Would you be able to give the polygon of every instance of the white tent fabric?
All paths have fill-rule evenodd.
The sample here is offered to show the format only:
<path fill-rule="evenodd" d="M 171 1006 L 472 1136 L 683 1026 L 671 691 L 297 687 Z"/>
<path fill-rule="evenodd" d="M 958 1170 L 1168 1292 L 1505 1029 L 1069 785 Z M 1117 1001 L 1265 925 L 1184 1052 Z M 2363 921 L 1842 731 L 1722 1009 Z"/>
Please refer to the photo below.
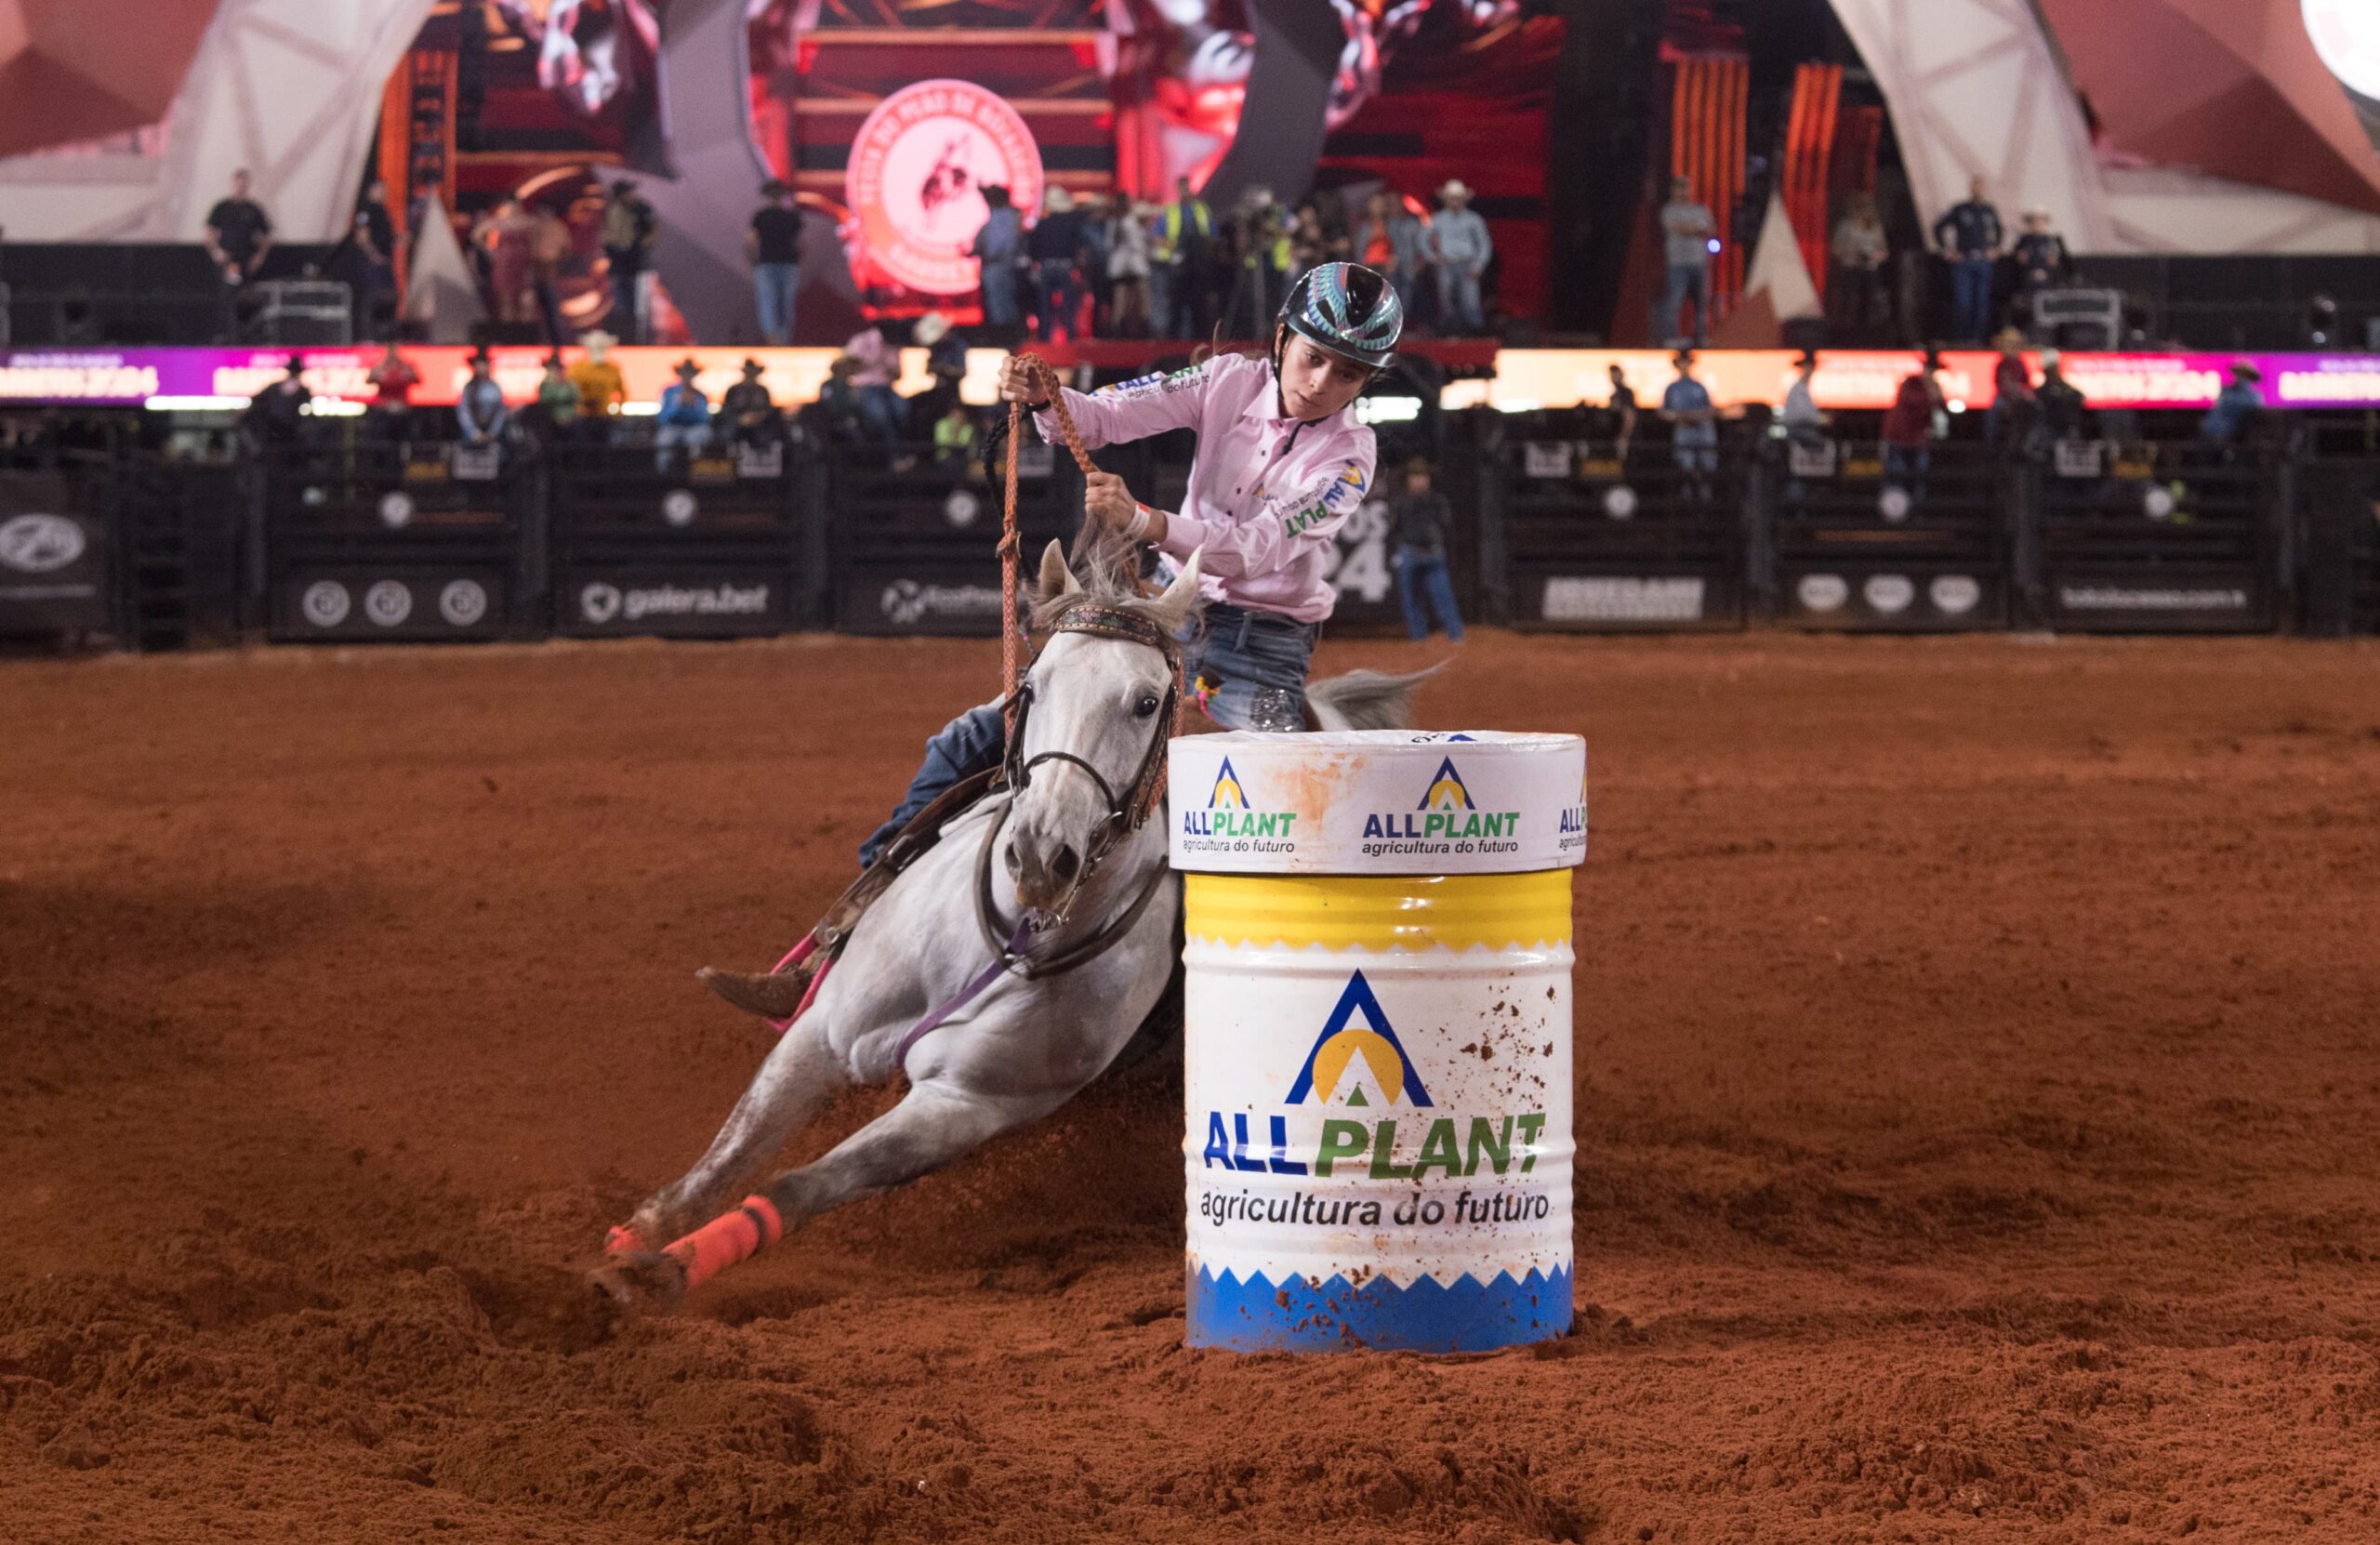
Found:
<path fill-rule="evenodd" d="M 424 205 L 420 228 L 414 240 L 403 315 L 403 321 L 422 324 L 429 343 L 456 344 L 469 342 L 472 327 L 485 315 L 476 279 L 441 201 L 433 194 Z"/>
<path fill-rule="evenodd" d="M 1780 195 L 1773 191 L 1743 288 L 1746 297 L 1765 291 L 1778 322 L 1822 315 L 1822 306 Z"/>

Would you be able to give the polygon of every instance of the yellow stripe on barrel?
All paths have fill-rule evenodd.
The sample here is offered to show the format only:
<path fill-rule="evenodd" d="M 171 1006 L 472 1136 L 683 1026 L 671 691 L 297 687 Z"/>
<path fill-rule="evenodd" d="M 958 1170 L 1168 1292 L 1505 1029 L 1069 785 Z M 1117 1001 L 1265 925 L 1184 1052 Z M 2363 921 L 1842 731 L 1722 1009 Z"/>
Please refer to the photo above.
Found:
<path fill-rule="evenodd" d="M 1243 876 L 1193 873 L 1185 876 L 1185 933 L 1191 938 L 1223 945 L 1425 950 L 1441 946 L 1459 951 L 1479 946 L 1496 950 L 1571 943 L 1571 872 L 1557 869 L 1522 874 L 1336 877 Z"/>

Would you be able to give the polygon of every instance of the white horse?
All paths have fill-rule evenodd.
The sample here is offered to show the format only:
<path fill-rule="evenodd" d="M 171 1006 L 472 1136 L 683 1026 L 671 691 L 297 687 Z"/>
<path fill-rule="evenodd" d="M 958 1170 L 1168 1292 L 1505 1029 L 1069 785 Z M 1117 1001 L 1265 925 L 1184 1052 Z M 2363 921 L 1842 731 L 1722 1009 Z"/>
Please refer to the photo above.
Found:
<path fill-rule="evenodd" d="M 959 818 L 867 910 L 808 1008 L 783 1035 L 705 1155 L 683 1177 L 653 1195 L 613 1237 L 612 1259 L 593 1278 L 617 1305 L 668 1308 L 694 1285 L 827 1210 L 908 1182 L 1058 1107 L 1109 1066 L 1155 1007 L 1170 976 L 1181 888 L 1167 866 L 1164 814 L 1136 826 L 1125 817 L 1130 793 L 1168 734 L 1177 661 L 1170 646 L 1197 610 L 1197 556 L 1159 597 L 1144 600 L 1111 563 L 1096 563 L 1087 590 L 1052 542 L 1040 565 L 1038 616 L 1058 626 L 1027 672 L 1028 711 L 1012 767 L 1033 769 L 1024 787 L 998 790 Z M 734 1211 L 720 1211 L 751 1174 L 847 1088 L 888 1083 L 897 1073 L 909 1081 L 906 1098 L 814 1162 L 779 1173 Z M 1411 678 L 1360 671 L 1315 684 L 1309 694 L 1324 728 L 1378 728 L 1405 723 Z M 1023 937 L 1027 915 L 1054 919 L 1024 948 L 1028 960 L 1049 963 L 1113 933 L 1112 943 L 1079 963 L 1048 975 L 1007 971 L 921 1037 L 913 1032 L 927 1014 L 963 994 L 997 957 L 991 939 Z M 1066 629 L 1083 603 L 1147 638 Z"/>

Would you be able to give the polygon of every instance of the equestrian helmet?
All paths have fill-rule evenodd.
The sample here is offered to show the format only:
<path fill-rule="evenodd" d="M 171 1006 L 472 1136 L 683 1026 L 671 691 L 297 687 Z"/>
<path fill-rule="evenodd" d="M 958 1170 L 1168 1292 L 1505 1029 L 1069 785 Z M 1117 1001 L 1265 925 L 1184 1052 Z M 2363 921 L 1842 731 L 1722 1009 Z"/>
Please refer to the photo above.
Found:
<path fill-rule="evenodd" d="M 1301 275 L 1292 286 L 1278 318 L 1282 324 L 1330 352 L 1375 370 L 1389 363 L 1403 325 L 1403 309 L 1394 288 L 1381 273 L 1364 266 L 1340 260 L 1319 264 Z"/>

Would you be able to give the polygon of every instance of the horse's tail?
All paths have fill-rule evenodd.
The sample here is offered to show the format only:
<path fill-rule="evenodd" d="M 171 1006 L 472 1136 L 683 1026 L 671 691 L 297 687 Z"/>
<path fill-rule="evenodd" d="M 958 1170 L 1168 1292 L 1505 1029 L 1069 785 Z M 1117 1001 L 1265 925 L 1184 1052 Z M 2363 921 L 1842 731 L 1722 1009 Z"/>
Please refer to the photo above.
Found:
<path fill-rule="evenodd" d="M 1411 698 L 1414 688 L 1442 669 L 1444 662 L 1424 670 L 1397 676 L 1362 668 L 1310 684 L 1306 694 L 1320 728 L 1327 731 L 1408 729 L 1413 724 Z"/>

